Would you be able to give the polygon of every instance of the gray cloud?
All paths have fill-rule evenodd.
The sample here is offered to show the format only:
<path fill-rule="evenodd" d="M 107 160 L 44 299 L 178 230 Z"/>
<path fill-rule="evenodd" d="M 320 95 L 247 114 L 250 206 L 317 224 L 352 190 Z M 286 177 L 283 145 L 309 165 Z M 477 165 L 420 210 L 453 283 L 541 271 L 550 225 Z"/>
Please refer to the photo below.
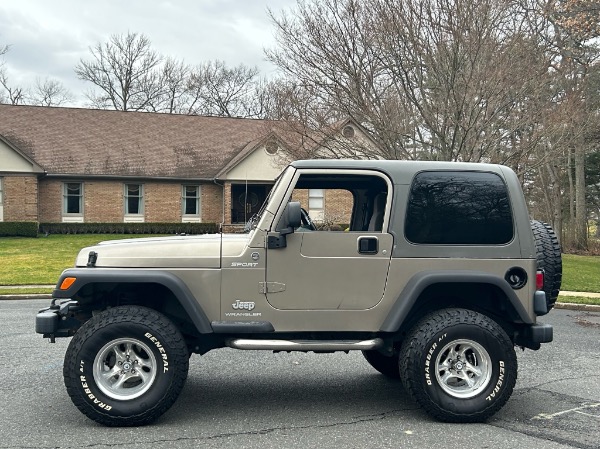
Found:
<path fill-rule="evenodd" d="M 0 5 L 0 45 L 10 45 L 12 50 L 4 57 L 11 80 L 22 85 L 33 85 L 36 77 L 58 79 L 76 95 L 82 94 L 88 85 L 78 80 L 72 68 L 82 59 L 90 58 L 89 48 L 97 43 L 106 41 L 110 35 L 131 32 L 143 33 L 150 38 L 154 49 L 165 55 L 185 60 L 189 64 L 196 65 L 208 60 L 220 59 L 231 65 L 244 64 L 258 67 L 264 75 L 270 75 L 275 68 L 265 60 L 263 49 L 274 45 L 273 28 L 267 17 L 267 6 L 276 11 L 293 7 L 296 0 L 179 0 L 175 1 L 121 0 L 88 1 L 62 0 L 3 0 Z"/>

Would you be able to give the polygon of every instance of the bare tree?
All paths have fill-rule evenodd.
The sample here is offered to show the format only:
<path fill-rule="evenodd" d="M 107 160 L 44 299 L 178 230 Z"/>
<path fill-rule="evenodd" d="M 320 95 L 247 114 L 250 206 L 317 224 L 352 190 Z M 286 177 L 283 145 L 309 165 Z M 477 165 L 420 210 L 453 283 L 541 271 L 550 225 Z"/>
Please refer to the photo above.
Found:
<path fill-rule="evenodd" d="M 95 85 L 95 89 L 86 93 L 92 106 L 100 108 L 112 108 L 125 111 L 147 111 L 184 114 L 196 114 L 222 116 L 261 117 L 265 116 L 266 102 L 264 83 L 258 76 L 258 69 L 241 65 L 229 68 L 223 61 L 211 61 L 192 68 L 183 61 L 163 57 L 151 49 L 150 41 L 146 36 L 135 33 L 124 35 L 113 35 L 107 43 L 97 45 L 90 49 L 93 57 L 91 61 L 80 61 L 75 70 L 80 79 L 90 81 Z"/>
<path fill-rule="evenodd" d="M 259 77 L 258 68 L 246 66 L 242 64 L 234 67 L 229 67 L 222 61 L 216 60 L 204 63 L 193 69 L 190 75 L 188 89 L 192 99 L 189 109 L 189 113 L 205 115 L 211 115 L 229 117 L 262 117 L 264 113 L 264 95 L 263 82 Z"/>
<path fill-rule="evenodd" d="M 574 246 L 585 249 L 586 221 L 585 155 L 590 149 L 589 129 L 598 121 L 598 107 L 592 105 L 584 88 L 599 55 L 600 17 L 600 0 L 361 0 L 308 0 L 299 3 L 294 11 L 276 16 L 270 12 L 276 31 L 277 47 L 267 51 L 267 56 L 285 75 L 287 88 L 278 91 L 273 112 L 275 118 L 294 117 L 298 122 L 295 126 L 308 137 L 315 125 L 333 124 L 342 117 L 351 117 L 369 131 L 379 146 L 370 156 L 394 159 L 435 159 L 505 163 L 517 171 L 541 219 L 551 218 L 560 232 L 565 208 L 569 211 L 568 231 Z"/>
<path fill-rule="evenodd" d="M 531 42 L 519 29 L 519 23 L 514 20 L 514 11 L 507 2 L 488 0 L 479 2 L 434 0 L 423 2 L 413 0 L 377 1 L 378 19 L 383 25 L 383 32 L 378 34 L 378 40 L 385 49 L 381 56 L 400 95 L 406 98 L 412 106 L 420 124 L 415 131 L 414 144 L 423 150 L 421 157 L 448 160 L 485 161 L 506 163 L 523 157 L 518 153 L 531 151 L 530 139 L 522 140 L 523 132 L 532 126 L 531 113 L 537 106 L 534 101 L 540 89 L 549 81 L 545 75 L 546 68 L 535 56 L 535 42 Z"/>
<path fill-rule="evenodd" d="M 5 102 L 13 105 L 24 104 L 30 104 L 44 106 L 60 106 L 72 100 L 72 95 L 59 81 L 53 80 L 47 77 L 43 80 L 37 77 L 35 86 L 32 90 L 25 88 L 11 85 L 9 81 L 4 61 L 0 61 L 0 86 L 4 89 L 0 94 L 0 102 Z M 0 58 L 9 51 L 9 46 L 4 46 L 0 48 Z"/>
<path fill-rule="evenodd" d="M 0 98 L 0 102 L 7 103 L 13 105 L 17 105 L 26 103 L 28 96 L 27 90 L 21 87 L 10 86 L 6 72 L 0 72 L 0 85 L 4 90 L 4 94 Z"/>
<path fill-rule="evenodd" d="M 31 96 L 31 104 L 34 104 L 42 106 L 62 106 L 72 101 L 73 97 L 72 93 L 60 82 L 47 77 L 44 79 L 37 78 L 34 90 Z"/>
<path fill-rule="evenodd" d="M 189 90 L 190 67 L 183 61 L 178 61 L 168 56 L 159 69 L 158 85 L 160 87 L 156 96 L 149 101 L 148 109 L 154 112 L 161 112 L 173 114 L 188 114 L 191 101 L 191 96 Z"/>
<path fill-rule="evenodd" d="M 280 79 L 272 81 L 266 86 L 265 95 L 269 100 L 266 106 L 266 117 L 277 121 L 274 127 L 277 133 L 286 140 L 286 147 L 291 154 L 281 154 L 282 160 L 281 165 L 292 159 L 334 158 L 380 158 L 379 147 L 369 140 L 359 139 L 344 139 L 341 126 L 346 123 L 348 118 L 319 98 L 319 93 L 314 91 L 310 86 L 302 86 L 290 81 Z"/>
<path fill-rule="evenodd" d="M 5 66 L 5 62 L 2 58 L 0 61 L 0 86 L 2 87 L 2 91 L 0 91 L 0 102 L 15 105 L 22 104 L 26 101 L 28 93 L 26 89 L 21 87 L 11 85 L 9 81 L 7 71 Z M 0 46 L 0 57 L 3 57 L 11 48 L 7 45 L 3 46 Z"/>
<path fill-rule="evenodd" d="M 384 66 L 381 62 L 375 43 L 375 30 L 370 24 L 370 9 L 372 2 L 327 0 L 320 2 L 300 3 L 294 12 L 277 17 L 269 10 L 271 19 L 276 29 L 277 48 L 266 51 L 267 58 L 277 65 L 288 79 L 287 87 L 279 90 L 283 95 L 276 110 L 285 120 L 296 119 L 303 125 L 297 128 L 304 133 L 303 140 L 310 140 L 310 130 L 332 124 L 343 118 L 349 117 L 369 128 L 380 145 L 373 149 L 372 157 L 396 158 L 407 157 L 403 136 L 407 130 L 407 115 L 399 112 L 405 110 L 407 104 L 396 95 Z"/>
<path fill-rule="evenodd" d="M 89 48 L 93 58 L 87 61 L 81 60 L 74 70 L 80 79 L 93 83 L 97 89 L 86 93 L 93 106 L 104 108 L 109 107 L 117 110 L 128 111 L 147 110 L 160 94 L 162 87 L 157 69 L 163 58 L 152 49 L 150 40 L 144 34 L 130 33 L 126 35 L 112 35 L 108 42 Z"/>
<path fill-rule="evenodd" d="M 563 242 L 566 246 L 581 250 L 587 248 L 588 219 L 585 177 L 586 154 L 594 148 L 589 136 L 598 120 L 598 105 L 590 101 L 590 91 L 586 92 L 590 77 L 598 63 L 600 51 L 597 40 L 600 35 L 600 2 L 596 0 L 520 0 L 519 4 L 527 21 L 530 32 L 544 44 L 544 53 L 552 79 L 553 93 L 547 105 L 550 117 L 557 116 L 555 123 L 560 132 L 548 133 L 544 147 L 551 147 L 563 156 L 547 163 L 546 172 L 551 173 L 554 181 L 548 185 L 555 199 L 552 204 L 552 219 L 557 229 L 561 229 L 565 217 L 567 225 L 563 234 Z M 561 196 L 567 200 L 558 201 Z"/>
<path fill-rule="evenodd" d="M 531 127 L 530 109 L 547 80 L 544 75 L 546 68 L 530 55 L 535 46 L 520 29 L 509 4 L 496 0 L 485 0 L 475 3 L 465 0 L 367 0 L 326 0 L 303 3 L 291 15 L 271 16 L 277 30 L 278 47 L 266 54 L 297 86 L 302 86 L 319 106 L 316 111 L 328 110 L 338 112 L 330 115 L 331 122 L 349 116 L 369 130 L 379 145 L 372 156 L 396 159 L 436 159 L 503 162 L 518 164 L 535 145 L 534 139 L 522 139 L 523 131 Z M 524 155 L 515 157 L 515 150 Z"/>

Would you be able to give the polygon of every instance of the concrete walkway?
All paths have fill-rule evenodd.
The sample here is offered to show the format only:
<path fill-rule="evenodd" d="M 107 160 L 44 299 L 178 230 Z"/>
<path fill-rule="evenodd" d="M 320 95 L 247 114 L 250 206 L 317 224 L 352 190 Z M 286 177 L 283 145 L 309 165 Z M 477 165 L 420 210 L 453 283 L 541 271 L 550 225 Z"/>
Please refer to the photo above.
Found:
<path fill-rule="evenodd" d="M 596 298 L 600 298 L 600 293 L 586 292 L 580 292 L 564 291 L 560 291 L 560 295 L 563 296 L 574 296 L 585 297 Z"/>

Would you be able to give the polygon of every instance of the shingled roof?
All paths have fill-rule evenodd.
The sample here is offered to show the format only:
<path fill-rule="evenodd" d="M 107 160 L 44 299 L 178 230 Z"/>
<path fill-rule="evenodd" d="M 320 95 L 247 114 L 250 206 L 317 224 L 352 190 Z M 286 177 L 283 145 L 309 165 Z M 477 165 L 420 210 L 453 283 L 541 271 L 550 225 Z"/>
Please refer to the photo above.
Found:
<path fill-rule="evenodd" d="M 273 132 L 278 122 L 249 119 L 194 116 L 87 109 L 0 105 L 0 133 L 23 153 L 42 167 L 48 174 L 65 175 L 119 176 L 212 179 L 241 152 Z"/>

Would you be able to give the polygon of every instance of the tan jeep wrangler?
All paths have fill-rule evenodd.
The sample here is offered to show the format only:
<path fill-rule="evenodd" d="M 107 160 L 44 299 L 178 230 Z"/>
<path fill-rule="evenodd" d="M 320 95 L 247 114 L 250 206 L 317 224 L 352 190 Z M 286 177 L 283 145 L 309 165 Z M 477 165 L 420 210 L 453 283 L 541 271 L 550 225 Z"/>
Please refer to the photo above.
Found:
<path fill-rule="evenodd" d="M 250 221 L 247 233 L 136 239 L 104 242 L 81 251 L 73 269 L 66 270 L 59 279 L 51 306 L 37 314 L 36 331 L 51 339 L 73 336 L 65 356 L 64 373 L 66 388 L 75 405 L 92 420 L 108 425 L 143 425 L 157 418 L 175 402 L 187 378 L 189 356 L 224 347 L 252 350 L 333 352 L 359 350 L 373 367 L 388 377 L 399 378 L 407 392 L 433 417 L 450 422 L 483 422 L 507 403 L 517 378 L 516 346 L 535 349 L 552 340 L 552 326 L 535 322 L 552 308 L 560 286 L 561 269 L 560 248 L 552 231 L 543 223 L 530 221 L 518 178 L 509 168 L 495 165 L 431 162 L 315 160 L 294 162 L 282 172 L 259 214 Z M 328 214 L 344 220 L 327 227 Z M 302 206 L 318 216 L 313 222 Z M 303 206 L 296 198 L 309 198 Z"/>

